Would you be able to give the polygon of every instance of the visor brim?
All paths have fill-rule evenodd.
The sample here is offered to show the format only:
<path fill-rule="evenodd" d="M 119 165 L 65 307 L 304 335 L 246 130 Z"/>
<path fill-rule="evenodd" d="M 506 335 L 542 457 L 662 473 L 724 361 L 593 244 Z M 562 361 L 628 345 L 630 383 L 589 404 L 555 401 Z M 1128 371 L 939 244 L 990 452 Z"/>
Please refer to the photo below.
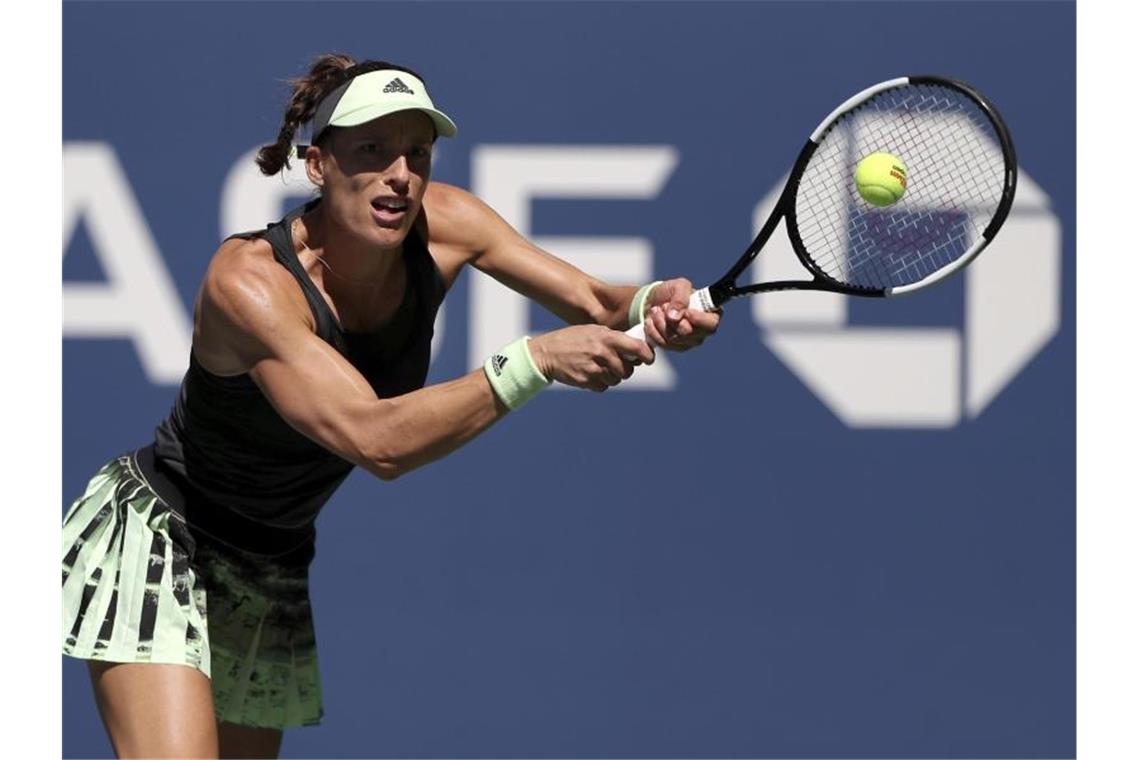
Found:
<path fill-rule="evenodd" d="M 454 137 L 457 133 L 457 126 L 447 115 L 436 109 L 414 104 L 371 104 L 339 116 L 330 122 L 329 126 L 344 127 L 357 126 L 394 113 L 412 110 L 421 111 L 430 117 L 439 136 L 448 137 Z"/>

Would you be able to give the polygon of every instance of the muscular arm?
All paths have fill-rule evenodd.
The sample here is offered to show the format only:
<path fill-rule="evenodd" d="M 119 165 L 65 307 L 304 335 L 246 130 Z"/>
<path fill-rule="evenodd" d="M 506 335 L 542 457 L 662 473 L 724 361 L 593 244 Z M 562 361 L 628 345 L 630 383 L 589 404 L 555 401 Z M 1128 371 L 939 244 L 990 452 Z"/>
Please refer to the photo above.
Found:
<path fill-rule="evenodd" d="M 516 291 L 536 301 L 570 324 L 592 323 L 623 332 L 628 326 L 630 304 L 638 286 L 610 285 L 579 270 L 570 264 L 544 251 L 523 237 L 485 204 L 470 193 L 448 185 L 432 183 L 425 197 L 432 250 L 452 280 L 462 266 L 469 263 Z M 693 286 L 686 278 L 667 280 L 649 294 L 645 326 L 647 339 L 655 346 L 681 351 L 700 345 L 707 336 L 716 332 L 720 315 L 687 309 Z"/>
<path fill-rule="evenodd" d="M 431 183 L 424 201 L 429 221 L 429 233 L 433 251 L 442 251 L 445 270 L 453 266 L 455 273 L 464 264 L 470 264 L 514 290 L 539 303 L 569 324 L 596 324 L 619 330 L 626 330 L 629 306 L 638 286 L 610 285 L 587 274 L 536 246 L 521 235 L 487 205 L 473 195 L 456 187 L 440 183 Z"/>
<path fill-rule="evenodd" d="M 298 430 L 343 457 L 387 481 L 445 456 L 468 442 L 508 412 L 495 395 L 481 369 L 454 380 L 430 386 L 396 398 L 378 399 L 360 375 L 326 344 L 313 336 L 316 346 L 300 347 L 289 357 L 267 358 L 253 368 L 251 375 L 279 413 Z"/>
<path fill-rule="evenodd" d="M 209 344 L 208 353 L 233 371 L 247 371 L 274 407 L 291 426 L 345 459 L 384 479 L 391 479 L 444 456 L 474 438 L 507 412 L 480 369 L 463 377 L 391 399 L 379 399 L 365 379 L 337 351 L 314 334 L 308 310 L 286 271 L 251 248 L 257 244 L 243 244 L 243 249 L 220 253 L 208 272 L 200 300 L 201 329 L 195 340 Z"/>
<path fill-rule="evenodd" d="M 228 244 L 213 260 L 200 295 L 195 336 L 195 354 L 212 371 L 227 375 L 248 372 L 278 413 L 296 430 L 349 461 L 388 481 L 441 457 L 464 445 L 507 413 L 508 407 L 498 398 L 481 368 L 460 378 L 389 399 L 378 398 L 365 378 L 338 352 L 315 334 L 310 311 L 292 276 L 274 262 L 266 244 L 259 242 Z M 636 363 L 653 361 L 653 351 L 644 343 L 598 326 L 571 327 L 536 337 L 529 343 L 532 356 L 544 376 L 575 386 L 601 391 L 629 377 Z"/>

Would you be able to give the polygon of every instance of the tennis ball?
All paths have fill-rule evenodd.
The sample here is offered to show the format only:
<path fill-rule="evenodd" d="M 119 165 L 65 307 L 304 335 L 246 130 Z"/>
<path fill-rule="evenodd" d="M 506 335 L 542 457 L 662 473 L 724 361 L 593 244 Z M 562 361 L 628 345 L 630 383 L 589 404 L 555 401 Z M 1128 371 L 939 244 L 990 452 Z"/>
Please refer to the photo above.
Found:
<path fill-rule="evenodd" d="M 906 191 L 907 181 L 907 170 L 905 165 L 897 156 L 883 152 L 876 152 L 865 157 L 858 163 L 855 174 L 855 181 L 859 194 L 870 204 L 877 207 L 886 207 L 900 200 Z"/>

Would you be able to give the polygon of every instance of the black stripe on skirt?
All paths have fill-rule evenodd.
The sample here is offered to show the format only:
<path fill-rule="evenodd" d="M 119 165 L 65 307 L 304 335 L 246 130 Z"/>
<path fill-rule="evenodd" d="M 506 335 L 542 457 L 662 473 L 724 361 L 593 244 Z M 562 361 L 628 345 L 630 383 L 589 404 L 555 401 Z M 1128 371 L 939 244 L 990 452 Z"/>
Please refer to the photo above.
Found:
<path fill-rule="evenodd" d="M 106 613 L 94 646 L 96 650 L 105 650 L 109 644 L 114 631 L 114 627 L 122 569 L 121 564 L 116 567 L 115 577 L 111 595 Z M 119 545 L 118 551 L 120 557 L 124 549 L 126 533 L 124 528 L 126 524 L 125 507 L 120 510 L 120 518 L 114 528 L 108 545 L 114 545 L 117 537 Z"/>
<path fill-rule="evenodd" d="M 84 588 L 77 614 L 72 628 L 68 638 L 68 644 L 74 646 L 78 638 L 79 632 L 83 622 L 86 611 L 97 589 L 102 575 L 102 568 L 96 568 L 87 582 Z"/>
<path fill-rule="evenodd" d="M 100 528 L 112 512 L 112 504 L 108 503 L 102 507 L 87 527 L 83 531 L 65 556 L 63 562 L 63 583 L 65 583 L 82 548 L 98 528 Z"/>
<path fill-rule="evenodd" d="M 166 541 L 162 534 L 155 532 L 151 544 L 148 568 L 141 609 L 138 648 L 140 654 L 148 655 L 151 651 L 158 610 L 160 586 L 165 566 L 165 557 Z"/>

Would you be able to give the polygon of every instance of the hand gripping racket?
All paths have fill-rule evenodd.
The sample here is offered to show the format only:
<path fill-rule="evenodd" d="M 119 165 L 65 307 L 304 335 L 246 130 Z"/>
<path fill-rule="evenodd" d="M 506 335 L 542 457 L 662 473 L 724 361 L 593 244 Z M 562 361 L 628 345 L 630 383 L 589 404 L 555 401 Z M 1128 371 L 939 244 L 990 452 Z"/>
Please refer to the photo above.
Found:
<path fill-rule="evenodd" d="M 813 132 L 797 158 L 777 204 L 748 249 L 722 278 L 692 294 L 690 308 L 709 312 L 740 296 L 780 290 L 816 290 L 871 297 L 888 297 L 913 292 L 940 282 L 970 263 L 995 236 L 1008 215 L 1015 193 L 1018 166 L 1009 132 L 993 105 L 968 84 L 940 77 L 916 76 L 888 80 L 861 91 L 834 110 Z M 741 285 L 736 280 L 759 253 L 782 218 L 796 255 L 812 278 L 800 281 L 775 281 Z M 888 153 L 905 163 L 905 191 L 900 200 L 886 207 L 873 206 L 856 190 L 855 173 L 860 160 L 873 153 Z M 644 340 L 643 323 L 628 330 L 626 334 Z"/>

